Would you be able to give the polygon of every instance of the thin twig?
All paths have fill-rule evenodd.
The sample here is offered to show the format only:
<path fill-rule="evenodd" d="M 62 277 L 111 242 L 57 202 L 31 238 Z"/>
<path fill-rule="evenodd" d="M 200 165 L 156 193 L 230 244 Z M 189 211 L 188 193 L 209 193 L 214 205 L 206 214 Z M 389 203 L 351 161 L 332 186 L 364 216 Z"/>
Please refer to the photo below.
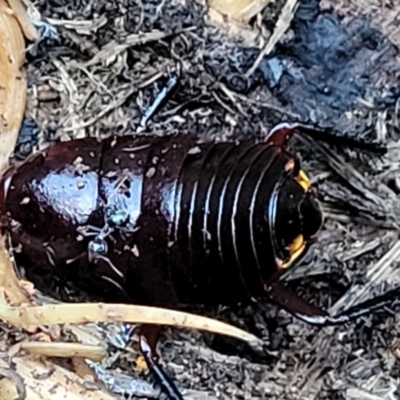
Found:
<path fill-rule="evenodd" d="M 275 31 L 263 48 L 252 66 L 247 72 L 246 75 L 247 77 L 251 76 L 258 67 L 264 57 L 268 56 L 282 37 L 283 35 L 289 27 L 292 20 L 298 4 L 298 0 L 288 0 L 283 8 L 278 20 Z"/>
<path fill-rule="evenodd" d="M 360 287 L 360 285 L 354 286 L 331 307 L 329 311 L 331 314 L 335 314 L 344 308 L 348 308 L 355 304 L 365 300 L 373 287 L 385 281 L 388 281 L 390 277 L 392 277 L 396 274 L 397 265 L 395 261 L 399 259 L 400 255 L 400 240 L 392 246 L 388 252 L 375 263 L 369 267 L 366 273 L 367 282 Z"/>

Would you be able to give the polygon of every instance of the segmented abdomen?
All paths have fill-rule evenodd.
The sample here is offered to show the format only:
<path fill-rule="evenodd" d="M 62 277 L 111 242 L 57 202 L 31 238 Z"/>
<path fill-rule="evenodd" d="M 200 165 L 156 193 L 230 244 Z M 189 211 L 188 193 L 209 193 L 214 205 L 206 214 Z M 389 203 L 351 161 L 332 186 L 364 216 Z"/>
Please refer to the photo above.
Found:
<path fill-rule="evenodd" d="M 177 202 L 179 206 L 174 225 L 174 232 L 182 258 L 181 263 L 175 263 L 180 275 L 187 277 L 186 286 L 191 289 L 191 296 L 204 303 L 231 302 L 247 296 L 256 296 L 262 292 L 263 284 L 260 269 L 267 270 L 271 274 L 276 271 L 275 261 L 270 238 L 267 211 L 272 192 L 283 171 L 289 157 L 278 148 L 265 143 L 243 142 L 238 144 L 232 143 L 216 143 L 199 145 L 186 156 L 177 184 Z"/>

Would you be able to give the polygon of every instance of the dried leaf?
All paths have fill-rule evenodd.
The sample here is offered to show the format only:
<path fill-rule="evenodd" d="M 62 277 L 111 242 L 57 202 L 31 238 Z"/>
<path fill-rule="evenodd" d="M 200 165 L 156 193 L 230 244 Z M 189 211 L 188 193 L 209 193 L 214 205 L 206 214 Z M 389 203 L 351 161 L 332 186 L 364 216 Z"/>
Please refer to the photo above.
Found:
<path fill-rule="evenodd" d="M 18 21 L 23 33 L 26 38 L 32 41 L 35 41 L 40 37 L 35 27 L 30 20 L 26 8 L 20 0 L 7 0 L 7 1 L 15 16 Z M 27 7 L 32 6 L 29 0 L 24 0 L 24 2 Z"/>
<path fill-rule="evenodd" d="M 77 343 L 43 342 L 33 341 L 35 342 L 21 342 L 9 349 L 11 354 L 17 354 L 21 350 L 26 350 L 33 354 L 37 354 L 49 357 L 81 357 L 91 359 L 89 360 L 100 362 L 106 355 L 106 348 L 103 346 L 96 346 Z"/>
<path fill-rule="evenodd" d="M 7 167 L 9 158 L 14 150 L 25 111 L 27 83 L 22 67 L 25 59 L 25 44 L 23 35 L 17 19 L 15 15 L 4 0 L 0 0 L 0 103 L 0 172 Z"/>

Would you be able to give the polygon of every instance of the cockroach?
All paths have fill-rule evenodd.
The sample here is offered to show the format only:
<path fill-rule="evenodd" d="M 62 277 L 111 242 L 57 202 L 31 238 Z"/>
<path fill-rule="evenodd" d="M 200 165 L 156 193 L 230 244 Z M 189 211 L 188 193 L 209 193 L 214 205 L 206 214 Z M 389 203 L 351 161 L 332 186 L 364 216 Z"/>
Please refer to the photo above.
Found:
<path fill-rule="evenodd" d="M 323 212 L 307 175 L 301 168 L 299 161 L 284 148 L 297 130 L 319 138 L 324 134 L 308 125 L 283 123 L 272 129 L 264 139 L 226 142 L 202 142 L 187 134 L 158 136 L 144 134 L 104 139 L 86 138 L 55 144 L 32 156 L 18 167 L 11 167 L 3 176 L 0 183 L 0 213 L 10 221 L 8 228 L 12 241 L 32 264 L 42 267 L 65 281 L 71 281 L 93 296 L 103 301 L 121 302 L 181 309 L 199 304 L 208 305 L 229 304 L 256 298 L 268 298 L 299 318 L 311 323 L 323 325 L 343 322 L 366 313 L 389 302 L 389 298 L 366 302 L 337 316 L 332 316 L 289 291 L 279 280 L 280 275 L 299 261 L 307 252 L 323 225 Z M 149 365 L 170 397 L 176 399 L 183 397 L 164 374 L 154 358 L 154 351 L 158 338 L 157 326 L 142 328 L 141 348 Z M 325 140 L 335 140 L 335 135 L 324 133 Z"/>

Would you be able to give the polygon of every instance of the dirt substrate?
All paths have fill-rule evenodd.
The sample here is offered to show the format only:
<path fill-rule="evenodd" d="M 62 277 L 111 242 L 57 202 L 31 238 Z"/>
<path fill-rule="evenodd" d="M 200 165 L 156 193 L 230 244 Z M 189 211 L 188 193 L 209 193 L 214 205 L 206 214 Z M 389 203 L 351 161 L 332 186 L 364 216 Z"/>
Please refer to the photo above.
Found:
<path fill-rule="evenodd" d="M 332 128 L 341 135 L 367 141 L 379 141 L 395 147 L 399 137 L 398 112 L 400 60 L 395 41 L 399 43 L 400 3 L 383 0 L 347 1 L 301 1 L 289 29 L 252 75 L 245 75 L 256 60 L 260 47 L 269 39 L 285 8 L 286 1 L 278 1 L 263 12 L 262 20 L 252 21 L 258 36 L 246 35 L 246 40 L 225 33 L 208 18 L 203 4 L 192 1 L 78 0 L 37 1 L 38 9 L 56 31 L 47 30 L 48 38 L 30 49 L 27 58 L 29 94 L 26 124 L 16 154 L 21 159 L 33 149 L 46 146 L 52 141 L 77 137 L 135 133 L 143 111 L 180 62 L 182 83 L 172 98 L 147 126 L 150 132 L 189 132 L 207 140 L 224 140 L 263 136 L 273 124 L 283 120 L 301 120 Z M 260 355 L 237 343 L 195 332 L 166 331 L 160 346 L 163 363 L 182 389 L 193 389 L 206 398 L 243 399 L 397 399 L 400 395 L 400 361 L 397 355 L 400 313 L 370 316 L 344 326 L 320 329 L 309 326 L 266 302 L 253 307 L 220 310 L 218 316 L 265 338 L 265 353 Z M 398 279 L 399 226 L 400 154 L 394 147 L 385 156 L 343 146 L 333 146 L 298 136 L 291 145 L 311 177 L 326 212 L 324 229 L 309 254 L 286 280 L 297 292 L 334 312 L 372 294 L 370 285 L 383 277 L 393 286 Z M 356 281 L 361 283 L 353 295 L 349 286 Z M 382 275 L 367 276 L 376 265 Z M 119 360 L 111 369 L 130 363 Z M 380 292 L 386 287 L 382 284 L 373 291 Z"/>

